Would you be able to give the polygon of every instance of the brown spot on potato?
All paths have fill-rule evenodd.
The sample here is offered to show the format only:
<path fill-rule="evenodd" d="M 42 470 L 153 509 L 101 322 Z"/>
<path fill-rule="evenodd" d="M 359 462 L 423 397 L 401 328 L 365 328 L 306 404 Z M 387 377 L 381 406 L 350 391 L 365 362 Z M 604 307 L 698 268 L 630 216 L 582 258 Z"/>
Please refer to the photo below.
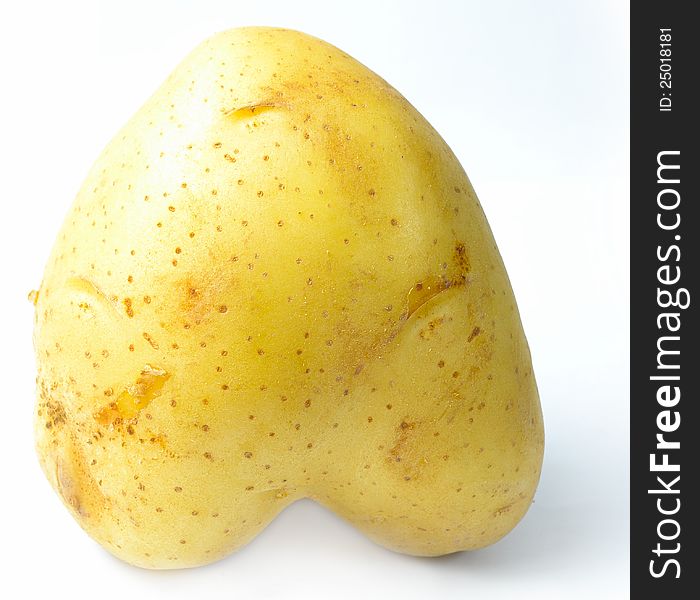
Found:
<path fill-rule="evenodd" d="M 464 242 L 457 242 L 455 246 L 453 258 L 460 271 L 459 276 L 462 280 L 466 277 L 466 274 L 471 270 L 469 259 L 466 252 L 466 248 Z"/>
<path fill-rule="evenodd" d="M 511 511 L 512 508 L 516 503 L 518 501 L 514 501 L 495 510 L 493 514 L 494 517 L 499 517 Z"/>
<path fill-rule="evenodd" d="M 60 401 L 47 400 L 43 405 L 46 410 L 47 423 L 50 422 L 54 426 L 58 426 L 66 423 L 67 418 L 64 406 Z"/>
<path fill-rule="evenodd" d="M 134 314 L 133 308 L 132 305 L 132 299 L 130 298 L 124 298 L 123 303 L 125 307 L 125 311 L 128 317 L 133 318 Z"/>
<path fill-rule="evenodd" d="M 159 347 L 158 343 L 153 339 L 149 333 L 145 332 L 143 332 L 143 338 L 150 344 L 153 349 L 158 349 Z"/>

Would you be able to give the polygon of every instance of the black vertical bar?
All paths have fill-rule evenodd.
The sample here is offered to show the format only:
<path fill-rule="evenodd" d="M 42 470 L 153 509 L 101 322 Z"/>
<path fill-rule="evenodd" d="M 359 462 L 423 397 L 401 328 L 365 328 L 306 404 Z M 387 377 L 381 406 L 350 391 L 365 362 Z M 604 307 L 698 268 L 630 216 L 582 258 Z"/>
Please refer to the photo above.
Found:
<path fill-rule="evenodd" d="M 696 112 L 700 109 L 697 84 L 700 77 L 700 31 L 690 12 L 694 3 L 677 1 L 633 2 L 631 17 L 631 598 L 694 598 L 700 595 L 693 581 L 697 575 L 698 464 L 700 431 L 696 374 L 700 368 L 700 350 L 695 305 L 700 303 L 696 281 L 700 262 L 698 220 L 700 165 Z"/>

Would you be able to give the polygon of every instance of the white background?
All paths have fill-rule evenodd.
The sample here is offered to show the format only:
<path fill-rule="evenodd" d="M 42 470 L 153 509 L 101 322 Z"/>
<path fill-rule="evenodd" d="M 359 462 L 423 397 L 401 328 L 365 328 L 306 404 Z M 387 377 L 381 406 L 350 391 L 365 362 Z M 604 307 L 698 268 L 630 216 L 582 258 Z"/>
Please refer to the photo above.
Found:
<path fill-rule="evenodd" d="M 7 597 L 102 598 L 403 598 L 623 598 L 628 596 L 629 230 L 628 150 L 629 60 L 628 3 L 597 0 L 407 2 L 355 1 L 344 3 L 301 1 L 139 1 L 101 2 L 20 2 L 4 4 L 0 28 L 0 157 L 2 305 L 2 407 L 0 510 L 2 522 L 0 595 Z M 59 227 L 88 168 L 106 142 L 196 44 L 218 30 L 255 23 L 298 28 L 339 46 L 388 80 L 410 100 L 447 140 L 470 175 L 496 236 L 518 299 L 540 388 L 547 435 L 545 464 L 535 503 L 521 524 L 501 542 L 484 550 L 431 560 L 397 555 L 374 545 L 339 519 L 308 501 L 291 506 L 249 546 L 215 565 L 189 571 L 149 572 L 117 562 L 84 534 L 47 485 L 34 457 L 31 424 L 34 395 L 34 361 L 31 343 L 32 308 L 25 295 L 41 282 L 43 266 Z"/>

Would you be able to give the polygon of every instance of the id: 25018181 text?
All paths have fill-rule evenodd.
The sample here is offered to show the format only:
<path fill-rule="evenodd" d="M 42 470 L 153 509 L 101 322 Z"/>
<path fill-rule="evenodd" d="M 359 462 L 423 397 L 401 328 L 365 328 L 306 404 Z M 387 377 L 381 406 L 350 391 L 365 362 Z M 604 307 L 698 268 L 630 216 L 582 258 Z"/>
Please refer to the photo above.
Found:
<path fill-rule="evenodd" d="M 661 93 L 659 100 L 659 111 L 664 112 L 670 112 L 672 109 L 672 74 L 671 72 L 672 66 L 671 62 L 672 58 L 672 37 L 670 28 L 659 28 L 659 86 Z"/>

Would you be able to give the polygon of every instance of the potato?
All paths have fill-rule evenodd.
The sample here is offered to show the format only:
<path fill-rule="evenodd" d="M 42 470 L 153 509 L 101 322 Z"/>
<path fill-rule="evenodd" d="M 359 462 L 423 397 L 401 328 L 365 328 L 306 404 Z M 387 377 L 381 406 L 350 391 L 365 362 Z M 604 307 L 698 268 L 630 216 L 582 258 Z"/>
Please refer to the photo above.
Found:
<path fill-rule="evenodd" d="M 130 563 L 149 568 L 189 567 L 217 560 L 247 543 L 287 505 L 306 496 L 330 508 L 385 547 L 413 555 L 437 555 L 486 546 L 506 534 L 526 512 L 538 483 L 543 449 L 543 424 L 529 352 L 508 278 L 482 209 L 464 171 L 444 141 L 394 88 L 343 52 L 303 33 L 273 28 L 244 28 L 217 34 L 194 50 L 109 144 L 91 170 L 63 226 L 34 299 L 38 387 L 35 427 L 38 453 L 46 476 L 83 528 L 112 553 Z"/>

